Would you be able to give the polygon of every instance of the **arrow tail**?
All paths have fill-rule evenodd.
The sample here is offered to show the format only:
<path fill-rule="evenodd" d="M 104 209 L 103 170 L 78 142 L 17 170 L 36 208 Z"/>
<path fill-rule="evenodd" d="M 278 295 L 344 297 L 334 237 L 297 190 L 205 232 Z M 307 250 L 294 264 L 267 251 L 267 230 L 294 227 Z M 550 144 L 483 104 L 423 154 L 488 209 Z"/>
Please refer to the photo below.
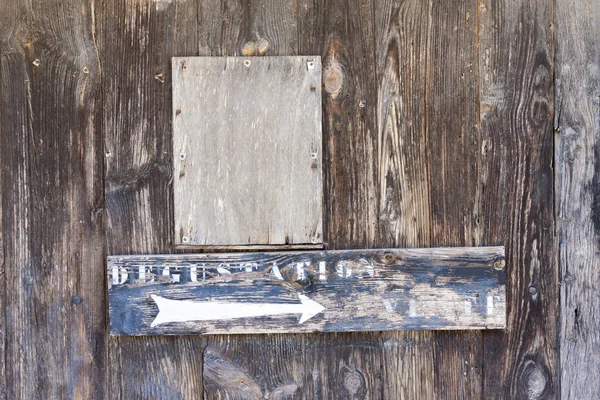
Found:
<path fill-rule="evenodd" d="M 299 324 L 303 323 L 314 316 L 322 312 L 325 308 L 318 303 L 303 295 L 299 295 L 300 304 L 273 303 L 234 303 L 212 302 L 196 302 L 184 300 L 171 300 L 155 295 L 151 295 L 158 308 L 159 312 L 150 326 L 153 327 L 162 324 L 173 322 L 182 322 L 216 320 L 223 320 L 241 318 L 247 318 L 272 315 L 293 314 L 301 314 Z"/>

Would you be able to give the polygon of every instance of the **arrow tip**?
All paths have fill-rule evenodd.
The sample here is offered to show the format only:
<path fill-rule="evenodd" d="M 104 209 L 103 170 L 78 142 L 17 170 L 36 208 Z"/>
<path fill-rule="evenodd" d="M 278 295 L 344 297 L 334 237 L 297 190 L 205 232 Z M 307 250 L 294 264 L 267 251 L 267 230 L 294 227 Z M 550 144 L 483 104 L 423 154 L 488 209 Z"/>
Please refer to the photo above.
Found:
<path fill-rule="evenodd" d="M 310 299 L 306 295 L 298 294 L 299 298 L 303 306 L 303 312 L 299 322 L 300 325 L 309 319 L 325 310 L 325 307 L 324 307 L 315 301 Z"/>

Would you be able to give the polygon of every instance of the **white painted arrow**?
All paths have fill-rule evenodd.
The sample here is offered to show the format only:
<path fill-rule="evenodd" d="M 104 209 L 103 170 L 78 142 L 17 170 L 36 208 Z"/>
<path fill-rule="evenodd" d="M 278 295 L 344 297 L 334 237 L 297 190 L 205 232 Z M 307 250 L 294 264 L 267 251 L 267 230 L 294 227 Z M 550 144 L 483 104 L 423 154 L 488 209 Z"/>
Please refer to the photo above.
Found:
<path fill-rule="evenodd" d="M 197 302 L 185 300 L 171 300 L 155 295 L 150 296 L 156 303 L 159 309 L 159 313 L 151 324 L 151 327 L 165 323 L 176 322 L 202 321 L 215 320 L 222 320 L 286 314 L 301 314 L 299 325 L 316 315 L 322 312 L 325 308 L 318 303 L 308 298 L 307 296 L 299 294 L 300 304 L 270 303 L 262 303 L 240 302 L 236 303 L 218 302 Z"/>

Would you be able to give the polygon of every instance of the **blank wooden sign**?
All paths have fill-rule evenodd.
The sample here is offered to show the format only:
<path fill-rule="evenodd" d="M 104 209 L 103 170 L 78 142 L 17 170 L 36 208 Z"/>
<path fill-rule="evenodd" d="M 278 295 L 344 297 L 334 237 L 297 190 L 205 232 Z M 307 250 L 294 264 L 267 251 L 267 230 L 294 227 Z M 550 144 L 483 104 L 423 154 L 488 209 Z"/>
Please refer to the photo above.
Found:
<path fill-rule="evenodd" d="M 172 59 L 173 85 L 174 201 L 175 243 L 178 247 L 273 248 L 322 248 L 322 144 L 321 121 L 321 61 L 319 56 L 306 57 L 185 57 Z"/>
<path fill-rule="evenodd" d="M 277 333 L 282 332 L 330 332 L 408 330 L 485 329 L 504 329 L 506 322 L 505 262 L 503 246 L 475 248 L 390 249 L 368 250 L 262 253 L 113 256 L 108 258 L 109 298 L 111 334 L 121 335 Z"/>

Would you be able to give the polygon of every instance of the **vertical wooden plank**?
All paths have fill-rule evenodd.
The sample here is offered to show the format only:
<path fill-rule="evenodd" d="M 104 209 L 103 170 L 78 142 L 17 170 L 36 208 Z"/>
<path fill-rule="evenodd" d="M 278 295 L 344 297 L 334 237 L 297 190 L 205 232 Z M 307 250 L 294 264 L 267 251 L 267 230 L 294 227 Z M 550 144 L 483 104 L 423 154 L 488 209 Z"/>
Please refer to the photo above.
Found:
<path fill-rule="evenodd" d="M 455 0 L 431 7 L 427 59 L 426 92 L 426 133 L 432 219 L 432 246 L 475 246 L 480 244 L 478 225 L 479 221 L 479 164 L 480 160 L 478 63 L 477 34 L 477 0 Z M 435 378 L 436 398 L 482 398 L 483 381 L 482 374 L 483 352 L 483 336 L 481 332 L 435 332 Z"/>
<path fill-rule="evenodd" d="M 508 325 L 506 331 L 484 333 L 484 398 L 554 398 L 558 395 L 557 352 L 558 279 L 554 235 L 553 184 L 553 143 L 552 124 L 553 100 L 552 3 L 543 0 L 506 2 L 479 0 L 480 109 L 482 150 L 482 243 L 504 243 L 506 247 L 508 310 Z"/>
<path fill-rule="evenodd" d="M 215 336 L 209 337 L 204 359 L 205 399 L 236 398 L 260 399 L 264 396 L 271 398 L 303 398 L 306 379 L 304 354 L 305 335 L 287 335 L 261 335 Z M 266 0 L 251 1 L 217 0 L 201 1 L 198 13 L 199 29 L 199 55 L 210 56 L 257 56 L 266 55 L 275 56 L 298 55 L 296 11 L 296 2 L 291 0 L 278 1 Z"/>
<path fill-rule="evenodd" d="M 7 387 L 6 384 L 6 335 L 7 331 L 5 314 L 6 306 L 6 278 L 4 258 L 4 245 L 2 228 L 3 190 L 3 168 L 0 164 L 0 290 L 0 310 L 4 310 L 0 318 L 0 400 L 6 400 Z M 2 62 L 2 49 L 6 47 L 9 42 L 10 33 L 14 30 L 11 13 L 3 12 L 0 16 L 0 154 L 3 154 L 2 139 L 3 117 L 3 109 L 1 105 L 3 73 Z"/>
<path fill-rule="evenodd" d="M 378 199 L 378 243 L 385 246 L 427 247 L 431 245 L 431 206 L 429 176 L 429 165 L 427 157 L 427 130 L 426 121 L 427 99 L 426 88 L 428 47 L 432 3 L 416 0 L 394 1 L 378 0 L 375 5 L 377 80 L 377 167 Z M 399 332 L 383 334 L 383 397 L 391 399 L 434 398 L 434 335 L 430 332 Z"/>
<path fill-rule="evenodd" d="M 600 25 L 600 5 L 596 2 L 572 2 L 557 0 L 555 4 L 556 87 L 555 118 L 555 144 L 556 220 L 559 245 L 561 322 L 560 345 L 561 399 L 584 399 L 600 398 L 600 385 L 597 380 L 600 369 L 600 342 L 598 338 L 600 299 L 600 240 L 600 86 L 600 37 L 597 30 Z"/>
<path fill-rule="evenodd" d="M 7 399 L 102 398 L 105 394 L 105 353 L 106 327 L 102 221 L 103 200 L 101 139 L 98 118 L 101 107 L 101 73 L 93 34 L 94 26 L 93 7 L 85 1 L 9 1 L 0 3 L 0 27 L 1 108 L 2 235 L 6 240 L 4 244 L 4 303 L 6 384 L 4 394 Z"/>
<path fill-rule="evenodd" d="M 362 247 L 381 247 L 382 243 L 377 242 L 377 203 L 376 144 L 377 137 L 376 116 L 375 48 L 373 2 L 369 0 L 356 2 L 337 0 L 325 2 L 305 1 L 298 2 L 299 50 L 301 54 L 321 54 L 323 67 L 323 125 L 324 155 L 325 239 L 330 249 L 340 249 Z M 381 334 L 348 334 L 344 335 L 313 335 L 307 338 L 307 379 L 312 379 L 307 393 L 309 398 L 379 398 L 383 396 L 381 379 L 382 349 Z"/>
<path fill-rule="evenodd" d="M 371 1 L 362 1 L 357 4 L 338 0 L 325 3 L 303 1 L 299 2 L 299 52 L 304 55 L 315 54 L 322 56 L 323 74 L 323 120 L 325 203 L 327 221 L 325 221 L 326 239 L 331 249 L 338 249 L 368 247 L 375 244 L 377 228 L 377 210 L 375 163 L 376 118 L 375 111 L 376 99 L 373 24 L 373 5 Z"/>
<path fill-rule="evenodd" d="M 116 2 L 101 0 L 97 6 L 98 36 L 101 42 L 100 55 L 105 74 L 103 82 L 104 110 L 102 121 L 105 140 L 105 180 L 107 248 L 109 254 L 160 253 L 170 252 L 172 248 L 172 158 L 170 57 L 197 55 L 197 3 L 192 1 L 121 0 Z M 202 398 L 202 352 L 205 344 L 203 338 L 184 336 L 137 339 L 111 339 L 109 351 L 109 386 L 112 398 Z"/>

